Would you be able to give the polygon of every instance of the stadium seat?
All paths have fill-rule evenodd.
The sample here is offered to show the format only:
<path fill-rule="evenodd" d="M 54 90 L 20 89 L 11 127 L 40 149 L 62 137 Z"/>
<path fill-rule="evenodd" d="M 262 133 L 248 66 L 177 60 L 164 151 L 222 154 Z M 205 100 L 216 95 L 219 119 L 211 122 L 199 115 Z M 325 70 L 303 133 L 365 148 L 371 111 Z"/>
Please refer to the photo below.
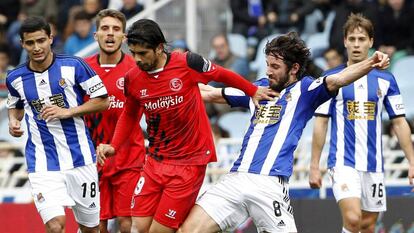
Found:
<path fill-rule="evenodd" d="M 280 35 L 281 34 L 275 34 L 268 36 L 261 40 L 257 48 L 255 60 L 250 63 L 250 70 L 252 71 L 256 71 L 257 73 L 256 77 L 258 79 L 266 77 L 266 63 L 264 51 L 266 45 L 268 41 L 270 41 Z"/>
<path fill-rule="evenodd" d="M 323 33 L 317 33 L 310 35 L 306 41 L 307 46 L 310 48 L 311 54 L 311 58 L 313 58 L 320 57 L 323 53 L 323 51 L 327 49 L 329 46 L 329 41 L 328 34 L 321 32 Z"/>
<path fill-rule="evenodd" d="M 412 69 L 414 66 L 414 56 L 408 56 L 400 59 L 394 64 L 392 68 L 392 72 L 395 77 L 403 97 L 404 102 L 406 111 L 406 115 L 411 117 L 414 116 L 414 101 L 412 101 L 414 98 L 414 78 L 412 73 Z"/>
<path fill-rule="evenodd" d="M 250 113 L 246 112 L 236 111 L 232 112 L 230 112 L 226 113 L 220 117 L 218 121 L 218 125 L 225 130 L 229 132 L 231 138 L 243 138 L 245 132 L 249 124 L 251 117 Z"/>

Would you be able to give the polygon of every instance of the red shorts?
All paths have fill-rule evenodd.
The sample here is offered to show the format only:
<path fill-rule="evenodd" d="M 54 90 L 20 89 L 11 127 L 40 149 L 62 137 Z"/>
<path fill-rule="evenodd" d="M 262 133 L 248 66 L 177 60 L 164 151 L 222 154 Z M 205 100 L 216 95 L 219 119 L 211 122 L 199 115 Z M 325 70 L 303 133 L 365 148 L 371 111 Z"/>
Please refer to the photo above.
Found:
<path fill-rule="evenodd" d="M 189 212 L 194 205 L 205 176 L 206 165 L 174 165 L 161 163 L 156 161 L 149 156 L 145 165 L 144 169 L 138 182 L 134 194 L 132 216 L 141 217 L 153 216 L 156 221 L 165 226 L 176 229 L 183 223 Z"/>
<path fill-rule="evenodd" d="M 126 170 L 118 173 L 113 176 L 109 177 L 104 177 L 99 180 L 100 196 L 100 204 L 101 208 L 100 213 L 100 219 L 105 220 L 121 216 L 131 216 L 131 202 L 136 184 L 140 176 L 141 171 L 133 170 Z"/>

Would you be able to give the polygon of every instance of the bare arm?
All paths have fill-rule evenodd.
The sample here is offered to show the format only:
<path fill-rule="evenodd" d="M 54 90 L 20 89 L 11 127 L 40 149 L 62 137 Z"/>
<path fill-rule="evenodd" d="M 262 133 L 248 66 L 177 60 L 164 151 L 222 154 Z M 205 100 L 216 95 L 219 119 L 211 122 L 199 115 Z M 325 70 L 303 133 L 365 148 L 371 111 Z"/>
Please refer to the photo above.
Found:
<path fill-rule="evenodd" d="M 21 120 L 23 119 L 24 113 L 24 109 L 20 109 L 13 108 L 9 109 L 8 108 L 9 127 L 9 133 L 14 137 L 18 137 L 22 136 L 24 132 L 21 128 Z"/>
<path fill-rule="evenodd" d="M 309 179 L 309 183 L 311 188 L 320 188 L 322 184 L 321 174 L 319 166 L 320 162 L 321 154 L 325 143 L 329 118 L 325 117 L 320 117 L 315 117 L 313 134 L 312 139 L 312 148 L 311 159 Z"/>
<path fill-rule="evenodd" d="M 411 131 L 409 126 L 405 118 L 406 117 L 398 117 L 391 120 L 397 137 L 400 145 L 406 157 L 409 162 L 409 167 L 408 174 L 409 182 L 412 186 L 413 185 L 414 173 L 414 150 L 411 139 Z"/>
<path fill-rule="evenodd" d="M 388 55 L 378 51 L 376 51 L 371 57 L 358 63 L 349 66 L 340 72 L 335 74 L 330 75 L 326 78 L 326 82 L 328 90 L 332 92 L 336 91 L 340 88 L 344 86 L 348 85 L 353 82 L 367 74 L 374 68 L 378 68 L 383 69 L 389 66 L 389 60 Z"/>
<path fill-rule="evenodd" d="M 217 88 L 207 85 L 200 83 L 198 84 L 200 91 L 201 95 L 203 100 L 207 102 L 213 103 L 226 104 L 226 101 L 222 95 L 222 88 Z"/>
<path fill-rule="evenodd" d="M 65 119 L 73 117 L 81 116 L 86 114 L 93 113 L 105 110 L 109 107 L 109 101 L 107 97 L 99 97 L 90 99 L 86 102 L 79 106 L 71 108 L 63 108 L 53 105 L 49 105 L 44 107 L 40 116 L 47 121 L 55 119 Z"/>

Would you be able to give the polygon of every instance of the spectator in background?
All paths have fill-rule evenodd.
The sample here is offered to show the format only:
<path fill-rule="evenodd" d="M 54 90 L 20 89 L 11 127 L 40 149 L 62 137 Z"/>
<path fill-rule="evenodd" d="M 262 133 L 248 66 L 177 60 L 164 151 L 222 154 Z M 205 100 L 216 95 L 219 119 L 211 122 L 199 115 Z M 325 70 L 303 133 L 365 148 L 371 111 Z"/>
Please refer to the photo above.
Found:
<path fill-rule="evenodd" d="M 347 20 L 348 16 L 352 13 L 361 13 L 370 20 L 373 24 L 375 29 L 377 27 L 378 19 L 378 8 L 375 2 L 366 0 L 349 0 L 341 1 L 335 0 L 337 1 L 331 1 L 336 5 L 332 6 L 335 13 L 335 18 L 331 28 L 329 41 L 330 47 L 336 47 L 340 53 L 344 53 L 345 49 L 343 42 L 343 33 L 342 28 Z M 375 48 L 378 42 L 374 41 L 374 46 Z M 378 38 L 377 34 L 375 34 L 375 38 Z"/>
<path fill-rule="evenodd" d="M 272 33 L 285 33 L 293 30 L 299 33 L 303 31 L 305 24 L 305 16 L 313 12 L 314 8 L 314 2 L 307 0 L 269 0 L 266 5 L 266 12 L 267 21 L 270 27 Z"/>
<path fill-rule="evenodd" d="M 75 30 L 73 34 L 68 38 L 64 45 L 64 54 L 71 55 L 75 54 L 87 46 L 95 42 L 93 34 L 94 30 L 91 15 L 84 11 L 80 11 L 75 15 L 74 22 Z"/>
<path fill-rule="evenodd" d="M 123 4 L 123 5 L 120 11 L 124 14 L 127 20 L 134 16 L 140 12 L 144 9 L 144 6 L 141 4 L 136 1 L 138 0 L 122 0 Z"/>
<path fill-rule="evenodd" d="M 244 35 L 246 37 L 255 37 L 260 39 L 267 35 L 265 28 L 266 20 L 264 13 L 264 8 L 261 0 L 230 0 L 230 7 L 233 15 L 232 24 L 233 25 L 232 32 L 238 34 Z"/>
<path fill-rule="evenodd" d="M 402 0 L 387 0 L 387 3 L 384 8 L 380 11 L 377 28 L 378 28 L 378 46 L 379 44 L 378 50 L 388 54 L 391 58 L 391 65 L 398 59 L 406 55 L 409 47 L 414 39 L 414 28 L 412 25 L 414 18 L 414 12 L 413 8 L 409 7 L 408 1 Z"/>
<path fill-rule="evenodd" d="M 10 24 L 16 20 L 20 9 L 20 2 L 19 2 L 15 0 L 1 0 L 0 3 L 0 30 L 7 30 Z"/>
<path fill-rule="evenodd" d="M 6 81 L 7 71 L 12 69 L 13 68 L 10 64 L 10 52 L 9 47 L 6 43 L 1 43 L 0 46 L 0 103 L 3 99 L 7 98 L 8 92 L 6 85 Z"/>
<path fill-rule="evenodd" d="M 75 22 L 75 16 L 81 11 L 85 11 L 90 17 L 90 19 L 92 19 L 97 15 L 101 8 L 101 2 L 98 0 L 82 0 L 82 5 L 77 5 L 72 7 L 69 11 L 69 15 L 67 24 L 62 35 L 64 40 L 65 40 L 70 36 L 72 35 L 75 29 L 75 25 L 74 20 Z"/>
<path fill-rule="evenodd" d="M 189 51 L 190 51 L 186 42 L 184 39 L 177 39 L 172 42 L 171 47 L 172 51 L 178 51 L 183 53 Z"/>
<path fill-rule="evenodd" d="M 231 70 L 237 73 L 245 78 L 247 78 L 249 74 L 249 65 L 247 59 L 234 55 L 230 49 L 228 37 L 225 34 L 221 33 L 214 36 L 211 40 L 211 45 L 215 54 L 214 58 L 211 60 L 215 63 L 221 66 Z M 223 85 L 219 85 L 218 83 L 214 83 L 216 87 L 223 87 Z"/>
<path fill-rule="evenodd" d="M 59 16 L 57 19 L 57 28 L 59 32 L 63 32 L 64 31 L 69 19 L 69 10 L 76 6 L 81 5 L 81 0 L 57 0 L 58 10 L 58 12 L 57 10 Z"/>
<path fill-rule="evenodd" d="M 20 12 L 24 14 L 29 17 L 32 16 L 41 16 L 45 18 L 56 17 L 57 17 L 57 7 L 56 0 L 20 0 L 21 7 Z"/>
<path fill-rule="evenodd" d="M 343 64 L 344 60 L 344 58 L 342 54 L 335 48 L 331 47 L 324 51 L 323 56 L 326 62 L 328 70 L 329 69 L 331 69 Z"/>

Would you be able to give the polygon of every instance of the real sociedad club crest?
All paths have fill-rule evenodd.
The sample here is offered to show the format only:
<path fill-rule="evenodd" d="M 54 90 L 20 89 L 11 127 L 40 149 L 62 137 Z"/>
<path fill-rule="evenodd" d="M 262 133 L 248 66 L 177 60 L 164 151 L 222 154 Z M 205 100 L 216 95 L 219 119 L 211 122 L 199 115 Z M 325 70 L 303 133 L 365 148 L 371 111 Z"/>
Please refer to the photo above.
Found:
<path fill-rule="evenodd" d="M 116 85 L 118 89 L 123 90 L 124 90 L 124 77 L 119 78 L 116 82 Z"/>
<path fill-rule="evenodd" d="M 183 84 L 181 80 L 182 79 L 177 78 L 173 78 L 172 80 L 171 78 L 170 85 L 170 89 L 173 91 L 178 91 L 182 89 Z"/>
<path fill-rule="evenodd" d="M 59 80 L 59 84 L 62 88 L 66 88 L 67 86 L 67 84 L 64 78 L 62 78 Z"/>

